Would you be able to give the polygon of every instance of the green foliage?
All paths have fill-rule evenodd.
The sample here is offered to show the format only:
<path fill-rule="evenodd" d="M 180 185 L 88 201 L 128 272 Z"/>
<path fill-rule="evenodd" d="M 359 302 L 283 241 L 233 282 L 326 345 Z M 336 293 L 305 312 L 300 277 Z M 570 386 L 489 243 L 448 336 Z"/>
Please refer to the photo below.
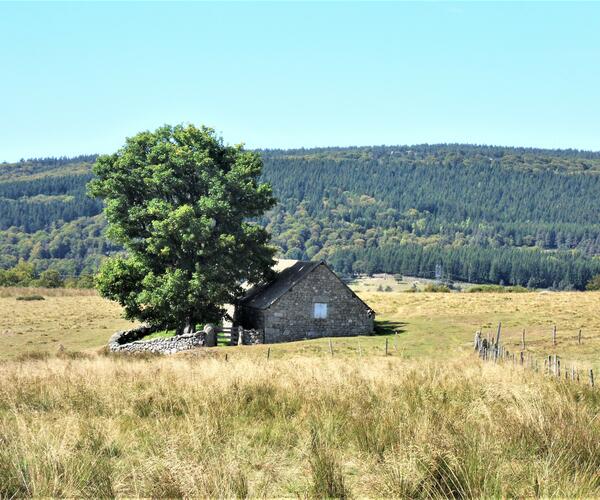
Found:
<path fill-rule="evenodd" d="M 30 286 L 33 282 L 35 278 L 35 266 L 31 263 L 21 260 L 15 267 L 5 270 L 0 269 L 0 286 Z"/>
<path fill-rule="evenodd" d="M 586 289 L 591 291 L 600 290 L 600 274 L 596 274 L 588 283 L 587 282 Z"/>
<path fill-rule="evenodd" d="M 49 269 L 42 272 L 39 278 L 36 283 L 36 286 L 48 288 L 58 288 L 64 286 L 64 281 L 61 277 L 59 272 L 53 269 Z"/>
<path fill-rule="evenodd" d="M 94 281 L 93 276 L 86 274 L 76 277 L 71 276 L 63 279 L 63 275 L 55 269 L 48 269 L 40 272 L 37 268 L 34 262 L 26 262 L 22 260 L 15 266 L 8 269 L 0 269 L 0 287 L 31 287 L 54 288 L 66 287 L 69 288 L 92 288 Z"/>
<path fill-rule="evenodd" d="M 98 289 L 103 296 L 119 302 L 124 308 L 126 316 L 181 331 L 187 327 L 193 328 L 199 323 L 218 322 L 224 313 L 223 305 L 234 301 L 242 295 L 241 282 L 258 283 L 270 275 L 274 251 L 268 244 L 269 234 L 261 227 L 246 219 L 259 217 L 275 203 L 270 186 L 259 182 L 263 163 L 258 155 L 236 147 L 225 146 L 212 129 L 178 125 L 162 127 L 153 132 L 143 132 L 127 140 L 125 146 L 115 154 L 100 157 L 94 167 L 95 178 L 89 185 L 90 194 L 104 199 L 110 237 L 126 249 L 128 255 L 109 258 L 102 266 L 96 280 Z"/>
<path fill-rule="evenodd" d="M 15 300 L 22 301 L 36 301 L 45 300 L 44 296 L 38 295 L 29 295 L 25 296 L 17 296 Z"/>
<path fill-rule="evenodd" d="M 452 291 L 451 290 L 447 285 L 443 284 L 428 284 L 424 287 L 423 291 L 425 292 L 444 293 L 449 293 Z"/>
<path fill-rule="evenodd" d="M 434 278 L 436 264 L 443 264 L 445 275 L 455 280 L 525 286 L 529 288 L 584 289 L 588 281 L 600 271 L 600 263 L 592 258 L 600 254 L 600 225 L 597 218 L 600 196 L 600 153 L 589 152 L 457 145 L 423 145 L 415 146 L 304 149 L 260 151 L 264 161 L 263 179 L 270 182 L 282 203 L 257 219 L 271 234 L 281 256 L 299 259 L 324 259 L 342 274 L 387 272 Z M 104 233 L 106 221 L 100 213 L 102 202 L 84 198 L 85 184 L 91 177 L 93 156 L 70 159 L 40 159 L 0 165 L 0 268 L 12 268 L 22 259 L 35 263 L 36 270 L 55 269 L 64 277 L 95 272 L 103 258 L 117 254 L 122 246 L 109 242 Z"/>
<path fill-rule="evenodd" d="M 527 288 L 520 286 L 512 286 L 490 285 L 477 285 L 479 286 L 474 286 L 468 289 L 468 293 L 524 293 L 532 291 Z"/>

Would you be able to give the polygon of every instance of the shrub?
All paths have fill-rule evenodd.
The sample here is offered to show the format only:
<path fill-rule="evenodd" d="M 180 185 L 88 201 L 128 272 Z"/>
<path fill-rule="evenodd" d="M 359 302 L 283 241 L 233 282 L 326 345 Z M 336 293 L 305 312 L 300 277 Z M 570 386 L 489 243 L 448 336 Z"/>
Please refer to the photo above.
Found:
<path fill-rule="evenodd" d="M 41 272 L 39 279 L 36 280 L 35 284 L 40 287 L 47 288 L 59 288 L 63 286 L 64 282 L 59 272 L 53 269 L 49 269 Z"/>
<path fill-rule="evenodd" d="M 17 295 L 16 300 L 23 301 L 36 301 L 45 300 L 45 298 L 43 296 L 39 295 L 30 295 L 26 296 L 18 296 Z"/>
<path fill-rule="evenodd" d="M 586 290 L 591 291 L 595 291 L 600 290 L 600 274 L 599 274 L 597 275 L 596 275 L 588 282 L 586 286 Z"/>
<path fill-rule="evenodd" d="M 491 285 L 477 285 L 469 288 L 468 292 L 471 293 L 524 293 L 532 291 L 522 286 L 513 286 Z"/>
<path fill-rule="evenodd" d="M 425 286 L 424 290 L 425 292 L 444 293 L 450 293 L 451 291 L 449 287 L 447 285 L 443 284 L 429 284 Z"/>

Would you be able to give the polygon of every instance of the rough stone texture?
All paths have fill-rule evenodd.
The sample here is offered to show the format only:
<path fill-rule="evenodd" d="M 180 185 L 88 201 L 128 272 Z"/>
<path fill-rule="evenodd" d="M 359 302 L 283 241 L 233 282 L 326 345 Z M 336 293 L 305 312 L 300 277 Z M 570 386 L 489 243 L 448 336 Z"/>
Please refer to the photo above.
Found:
<path fill-rule="evenodd" d="M 257 309 L 241 305 L 236 312 L 236 320 L 246 329 L 254 329 L 264 332 L 264 343 L 284 342 L 309 338 L 336 336 L 353 336 L 372 333 L 374 326 L 374 313 L 325 265 L 318 266 L 266 309 Z M 314 303 L 327 303 L 327 319 L 314 319 Z"/>
<path fill-rule="evenodd" d="M 220 328 L 210 325 L 210 328 L 205 328 L 205 330 L 173 337 L 148 340 L 138 340 L 149 334 L 153 333 L 154 329 L 148 326 L 143 326 L 129 330 L 116 332 L 109 340 L 108 349 L 113 352 L 124 352 L 128 353 L 139 352 L 147 352 L 165 354 L 171 354 L 182 351 L 196 348 L 210 346 L 207 342 L 207 329 L 216 340 L 215 332 Z M 243 344 L 248 345 L 263 343 L 263 332 L 256 330 L 244 330 L 242 333 Z"/>
<path fill-rule="evenodd" d="M 109 350 L 113 352 L 124 352 L 128 353 L 141 352 L 147 352 L 165 354 L 171 354 L 182 351 L 205 346 L 205 337 L 204 332 L 198 332 L 167 338 L 160 338 L 146 341 L 142 340 L 137 340 L 154 331 L 151 327 L 143 326 L 131 330 L 116 332 L 110 339 L 108 345 Z"/>
<path fill-rule="evenodd" d="M 125 352 L 129 353 L 138 352 L 147 352 L 163 354 L 173 354 L 177 352 L 193 349 L 199 347 L 203 347 L 205 343 L 203 332 L 190 333 L 168 338 L 162 338 L 145 341 L 141 340 L 125 344 L 119 345 L 118 349 L 110 349 L 117 352 Z"/>
<path fill-rule="evenodd" d="M 118 350 L 120 345 L 132 342 L 142 338 L 147 335 L 153 332 L 155 330 L 153 328 L 147 325 L 142 325 L 140 326 L 129 330 L 121 331 L 117 332 L 111 336 L 108 342 L 108 346 L 110 350 Z"/>
<path fill-rule="evenodd" d="M 249 345 L 262 344 L 264 339 L 264 334 L 262 330 L 251 329 L 249 330 L 243 330 L 242 335 L 242 345 Z"/>

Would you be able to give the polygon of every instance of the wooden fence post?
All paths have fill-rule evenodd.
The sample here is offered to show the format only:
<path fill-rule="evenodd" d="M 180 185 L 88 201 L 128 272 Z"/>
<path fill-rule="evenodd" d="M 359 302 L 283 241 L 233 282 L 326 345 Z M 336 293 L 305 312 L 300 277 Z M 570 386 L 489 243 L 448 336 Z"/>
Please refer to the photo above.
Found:
<path fill-rule="evenodd" d="M 520 353 L 520 365 L 523 366 L 524 362 L 524 354 L 522 350 Z"/>
<path fill-rule="evenodd" d="M 561 364 L 560 359 L 561 358 L 557 357 L 557 377 L 560 378 L 560 373 L 561 375 L 560 368 Z"/>
<path fill-rule="evenodd" d="M 578 336 L 578 344 L 581 344 L 582 336 L 582 329 L 579 329 Z"/>
<path fill-rule="evenodd" d="M 386 338 L 385 341 L 385 356 L 388 356 L 388 338 Z"/>
<path fill-rule="evenodd" d="M 397 332 L 395 332 L 394 341 L 394 350 L 397 351 Z"/>
<path fill-rule="evenodd" d="M 522 337 L 521 342 L 522 346 L 522 350 L 525 350 L 525 329 L 523 329 L 522 332 Z"/>
<path fill-rule="evenodd" d="M 500 341 L 501 331 L 501 322 L 499 322 L 497 330 L 496 341 L 496 346 L 498 346 Z"/>
<path fill-rule="evenodd" d="M 270 358 L 270 352 L 271 350 L 270 345 L 267 350 L 267 362 Z"/>
<path fill-rule="evenodd" d="M 589 376 L 590 386 L 593 387 L 594 387 L 594 380 L 593 369 L 590 368 L 589 371 Z"/>
<path fill-rule="evenodd" d="M 556 325 L 554 325 L 553 330 L 553 345 L 556 346 L 556 338 L 557 330 Z"/>
<path fill-rule="evenodd" d="M 334 355 L 332 341 L 333 340 L 329 339 L 329 350 L 332 357 Z"/>

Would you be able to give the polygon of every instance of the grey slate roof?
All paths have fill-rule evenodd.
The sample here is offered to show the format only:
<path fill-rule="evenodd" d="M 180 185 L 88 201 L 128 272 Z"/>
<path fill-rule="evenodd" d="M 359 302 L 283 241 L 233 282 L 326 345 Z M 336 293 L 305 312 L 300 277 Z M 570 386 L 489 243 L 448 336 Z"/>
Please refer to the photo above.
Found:
<path fill-rule="evenodd" d="M 250 307 L 260 309 L 266 309 L 297 283 L 323 262 L 321 261 L 299 261 L 280 272 L 274 280 L 264 285 L 258 286 L 251 288 L 245 296 L 241 299 L 240 304 Z"/>
<path fill-rule="evenodd" d="M 332 275 L 347 287 L 347 285 L 329 268 L 325 262 L 321 261 L 299 261 L 281 271 L 274 280 L 264 285 L 256 286 L 250 289 L 244 297 L 240 300 L 239 304 L 257 309 L 266 309 L 270 306 L 296 284 L 309 274 L 320 265 L 324 265 L 331 271 Z M 358 297 L 355 292 L 348 288 L 354 297 L 358 299 L 368 310 L 373 311 L 371 307 Z"/>

